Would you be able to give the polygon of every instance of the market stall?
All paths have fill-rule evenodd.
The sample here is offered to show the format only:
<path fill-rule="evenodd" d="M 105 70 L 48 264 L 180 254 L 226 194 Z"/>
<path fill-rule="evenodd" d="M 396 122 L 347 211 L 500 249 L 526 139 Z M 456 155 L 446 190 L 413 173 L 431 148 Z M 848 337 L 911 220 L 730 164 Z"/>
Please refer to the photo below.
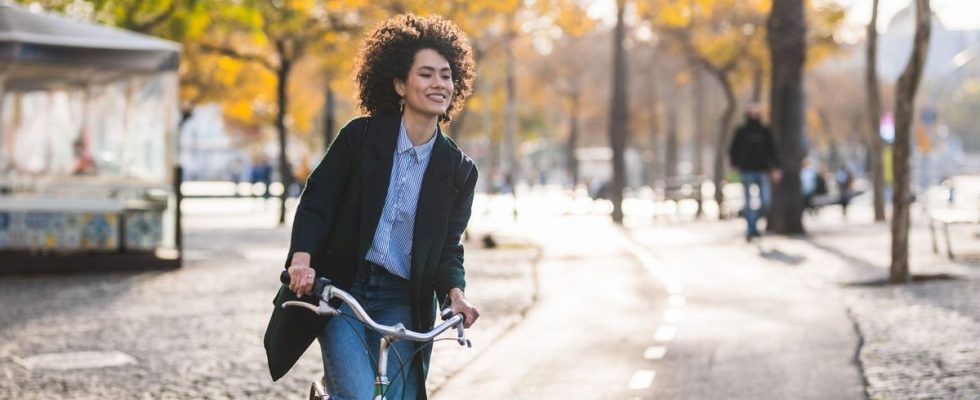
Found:
<path fill-rule="evenodd" d="M 53 14 L 35 13 L 16 6 L 0 5 L 0 272 L 104 268 L 171 268 L 180 266 L 178 202 L 175 187 L 177 158 L 178 92 L 177 66 L 180 48 L 176 43 L 117 29 L 77 22 Z"/>

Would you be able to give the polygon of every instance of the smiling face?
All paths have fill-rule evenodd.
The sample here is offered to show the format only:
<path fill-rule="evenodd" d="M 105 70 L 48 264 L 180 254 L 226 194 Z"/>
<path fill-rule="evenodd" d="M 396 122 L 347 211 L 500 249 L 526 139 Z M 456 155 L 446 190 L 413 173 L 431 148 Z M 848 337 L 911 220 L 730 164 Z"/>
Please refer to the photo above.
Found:
<path fill-rule="evenodd" d="M 405 101 L 404 113 L 414 113 L 423 115 L 427 117 L 437 118 L 446 112 L 452 101 L 454 87 L 450 65 L 446 58 L 433 49 L 421 49 L 415 55 L 413 63 L 409 70 L 407 78 L 404 82 L 398 78 L 394 79 L 395 90 Z"/>

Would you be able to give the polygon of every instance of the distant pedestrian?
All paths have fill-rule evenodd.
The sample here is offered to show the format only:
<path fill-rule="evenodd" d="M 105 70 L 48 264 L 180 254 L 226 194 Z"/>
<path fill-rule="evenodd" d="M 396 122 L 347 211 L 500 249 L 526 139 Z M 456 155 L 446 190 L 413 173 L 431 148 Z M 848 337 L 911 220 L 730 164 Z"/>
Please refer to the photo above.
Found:
<path fill-rule="evenodd" d="M 779 182 L 782 176 L 779 167 L 779 160 L 770 130 L 760 120 L 761 111 L 758 105 L 754 104 L 747 107 L 745 123 L 736 129 L 729 153 L 731 163 L 740 173 L 744 191 L 744 204 L 743 213 L 747 223 L 746 241 L 760 236 L 757 226 L 757 222 L 768 206 L 770 198 L 770 180 L 775 183 Z M 752 186 L 756 186 L 759 194 L 758 208 L 753 206 Z"/>
<path fill-rule="evenodd" d="M 267 158 L 260 156 L 257 161 L 252 167 L 252 183 L 263 183 L 263 188 L 262 197 L 267 200 L 270 196 L 270 187 L 271 183 L 272 167 Z"/>
<path fill-rule="evenodd" d="M 242 174 L 242 162 L 239 156 L 234 156 L 229 164 L 229 177 L 233 185 L 234 196 L 236 197 L 240 196 L 239 189 L 239 183 L 241 182 Z"/>
<path fill-rule="evenodd" d="M 802 165 L 800 170 L 801 192 L 802 192 L 806 209 L 812 211 L 814 207 L 814 198 L 816 195 L 816 191 L 818 171 L 813 164 L 813 160 L 809 157 L 805 157 L 802 161 Z"/>
<path fill-rule="evenodd" d="M 836 174 L 836 179 L 839 195 L 839 203 L 842 208 L 842 213 L 845 218 L 847 215 L 847 210 L 850 200 L 855 196 L 853 192 L 853 175 L 847 167 L 841 167 Z"/>
<path fill-rule="evenodd" d="M 342 318 L 324 318 L 308 313 L 282 310 L 282 303 L 310 292 L 316 277 L 325 277 L 369 308 L 367 312 L 373 320 L 386 325 L 402 324 L 414 332 L 430 330 L 435 320 L 436 298 L 448 301 L 453 312 L 465 315 L 465 328 L 477 321 L 480 312 L 465 297 L 465 275 L 461 237 L 468 224 L 478 175 L 473 162 L 441 130 L 438 123 L 450 121 L 450 113 L 460 108 L 469 94 L 476 69 L 472 50 L 458 26 L 438 16 L 424 17 L 401 15 L 382 22 L 367 38 L 360 52 L 355 79 L 360 108 L 370 116 L 354 119 L 341 130 L 308 180 L 296 212 L 286 266 L 291 280 L 289 287 L 280 289 L 265 337 L 265 345 L 273 380 L 285 374 L 314 340 L 319 339 L 327 386 L 332 399 L 371 399 L 375 373 L 371 357 L 377 357 L 377 348 L 362 349 L 362 341 L 378 344 L 380 334 Z M 387 399 L 425 399 L 425 379 L 431 348 L 401 340 L 391 346 L 402 360 L 389 359 L 387 373 L 392 379 Z M 350 314 L 350 307 L 343 305 L 343 314 Z"/>

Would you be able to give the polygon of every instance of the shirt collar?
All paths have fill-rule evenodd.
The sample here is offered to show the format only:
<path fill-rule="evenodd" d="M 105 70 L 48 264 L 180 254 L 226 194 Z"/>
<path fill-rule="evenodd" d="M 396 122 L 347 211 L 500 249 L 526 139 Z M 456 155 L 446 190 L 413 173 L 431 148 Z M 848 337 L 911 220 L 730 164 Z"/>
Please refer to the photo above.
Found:
<path fill-rule="evenodd" d="M 434 145 L 435 139 L 438 134 L 438 126 L 436 131 L 432 136 L 429 141 L 418 146 L 413 146 L 409 138 L 403 120 L 400 125 L 398 141 L 397 144 L 396 153 L 400 154 L 408 151 L 414 147 L 415 151 L 416 161 L 421 161 L 427 159 L 431 152 Z"/>

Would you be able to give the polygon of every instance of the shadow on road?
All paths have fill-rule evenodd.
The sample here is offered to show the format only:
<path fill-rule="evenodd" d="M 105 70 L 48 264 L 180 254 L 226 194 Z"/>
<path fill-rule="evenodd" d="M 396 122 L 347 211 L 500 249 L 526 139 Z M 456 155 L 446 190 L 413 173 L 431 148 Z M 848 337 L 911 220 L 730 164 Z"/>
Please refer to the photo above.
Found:
<path fill-rule="evenodd" d="M 771 249 L 765 249 L 760 243 L 756 243 L 759 253 L 762 258 L 782 263 L 791 266 L 798 266 L 806 261 L 806 256 L 789 254 L 775 248 Z"/>

